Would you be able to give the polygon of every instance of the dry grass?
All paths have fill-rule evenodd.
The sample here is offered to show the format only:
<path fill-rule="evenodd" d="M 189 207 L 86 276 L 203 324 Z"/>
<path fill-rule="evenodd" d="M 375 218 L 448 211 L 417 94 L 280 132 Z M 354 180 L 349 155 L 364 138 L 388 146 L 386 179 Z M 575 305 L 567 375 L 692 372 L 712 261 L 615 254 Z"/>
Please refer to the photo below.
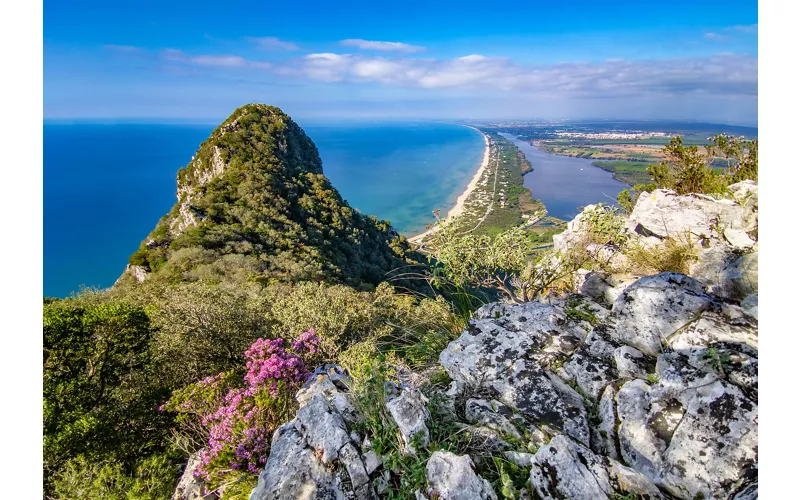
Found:
<path fill-rule="evenodd" d="M 698 259 L 699 247 L 692 240 L 691 233 L 685 233 L 675 236 L 671 236 L 665 239 L 661 244 L 647 248 L 639 243 L 631 244 L 625 253 L 630 260 L 632 265 L 645 272 L 654 271 L 658 273 L 663 272 L 673 272 L 688 274 L 691 265 Z"/>

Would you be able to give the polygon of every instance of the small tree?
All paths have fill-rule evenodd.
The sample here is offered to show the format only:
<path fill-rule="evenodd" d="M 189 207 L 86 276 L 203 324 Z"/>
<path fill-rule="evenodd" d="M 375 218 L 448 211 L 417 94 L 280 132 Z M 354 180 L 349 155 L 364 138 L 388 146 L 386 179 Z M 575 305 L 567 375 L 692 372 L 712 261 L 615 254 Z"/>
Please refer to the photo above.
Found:
<path fill-rule="evenodd" d="M 742 137 L 737 138 L 733 136 L 723 134 L 719 134 L 710 138 L 711 144 L 707 149 L 707 153 L 710 158 L 723 158 L 727 163 L 727 167 L 726 176 L 729 183 L 733 183 L 747 180 L 758 181 L 758 140 L 754 139 L 747 141 Z"/>
<path fill-rule="evenodd" d="M 502 232 L 494 237 L 459 232 L 458 219 L 448 223 L 440 222 L 431 239 L 432 256 L 435 261 L 433 268 L 434 279 L 441 277 L 454 283 L 476 288 L 486 288 L 498 290 L 508 300 L 518 303 L 534 300 L 537 295 L 547 290 L 557 281 L 578 269 L 582 261 L 577 254 L 560 254 L 552 251 L 533 254 L 523 225 Z"/>
<path fill-rule="evenodd" d="M 649 165 L 648 172 L 658 188 L 672 189 L 679 194 L 700 193 L 717 193 L 722 192 L 727 184 L 717 172 L 710 166 L 713 156 L 701 154 L 696 145 L 685 146 L 681 136 L 671 137 L 670 143 L 664 147 L 663 151 L 667 157 L 658 164 Z"/>

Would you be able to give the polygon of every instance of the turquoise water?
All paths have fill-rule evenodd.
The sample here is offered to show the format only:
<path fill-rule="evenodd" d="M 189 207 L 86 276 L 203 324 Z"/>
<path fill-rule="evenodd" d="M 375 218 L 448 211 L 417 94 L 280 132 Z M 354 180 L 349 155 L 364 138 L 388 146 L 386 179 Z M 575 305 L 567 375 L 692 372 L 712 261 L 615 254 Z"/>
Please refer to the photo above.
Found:
<path fill-rule="evenodd" d="M 83 286 L 109 287 L 122 272 L 129 256 L 175 202 L 175 173 L 186 164 L 216 125 L 70 124 L 44 124 L 44 295 L 64 297 Z M 433 220 L 432 211 L 439 208 L 445 213 L 453 204 L 474 174 L 483 156 L 484 144 L 481 134 L 473 129 L 456 125 L 424 122 L 402 123 L 310 123 L 299 123 L 316 144 L 322 158 L 324 171 L 349 204 L 365 213 L 390 220 L 396 229 L 409 236 L 420 232 Z"/>

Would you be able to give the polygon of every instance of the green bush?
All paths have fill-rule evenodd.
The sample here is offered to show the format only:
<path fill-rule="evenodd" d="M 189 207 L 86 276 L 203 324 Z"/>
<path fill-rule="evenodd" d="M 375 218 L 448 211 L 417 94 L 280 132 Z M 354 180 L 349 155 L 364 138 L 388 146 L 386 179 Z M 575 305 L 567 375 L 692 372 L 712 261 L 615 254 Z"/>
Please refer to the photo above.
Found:
<path fill-rule="evenodd" d="M 181 464 L 175 462 L 174 458 L 166 454 L 159 454 L 143 459 L 136 464 L 133 473 L 129 474 L 120 462 L 99 462 L 88 460 L 82 456 L 69 461 L 53 482 L 54 497 L 59 499 L 128 500 L 163 500 L 171 497 L 177 481 L 177 473 Z"/>
<path fill-rule="evenodd" d="M 81 306 L 67 300 L 45 305 L 43 312 L 43 338 L 44 342 L 43 365 L 43 448 L 45 477 L 50 478 L 65 466 L 67 461 L 82 455 L 88 460 L 109 460 L 129 466 L 136 461 L 164 448 L 170 423 L 168 417 L 158 415 L 157 407 L 168 395 L 168 391 L 154 375 L 151 352 L 152 334 L 149 319 L 142 308 L 115 302 Z M 46 478 L 46 492 L 50 485 Z"/>

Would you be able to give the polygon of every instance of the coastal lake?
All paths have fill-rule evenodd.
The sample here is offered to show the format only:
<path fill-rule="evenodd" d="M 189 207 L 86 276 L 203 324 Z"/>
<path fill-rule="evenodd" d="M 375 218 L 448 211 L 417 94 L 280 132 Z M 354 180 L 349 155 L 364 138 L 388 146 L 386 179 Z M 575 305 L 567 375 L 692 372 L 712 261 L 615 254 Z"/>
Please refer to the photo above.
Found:
<path fill-rule="evenodd" d="M 629 186 L 613 178 L 612 173 L 592 165 L 592 160 L 550 154 L 533 146 L 528 142 L 520 140 L 511 134 L 501 133 L 501 135 L 515 144 L 531 163 L 534 170 L 524 176 L 524 186 L 531 190 L 533 198 L 541 200 L 548 209 L 548 215 L 569 221 L 580 212 L 581 207 L 600 202 L 615 204 L 618 193 Z"/>
<path fill-rule="evenodd" d="M 176 171 L 188 163 L 199 146 L 217 125 L 45 123 L 44 131 L 44 296 L 65 297 L 83 285 L 104 288 L 112 285 L 124 269 L 129 257 L 175 202 Z M 484 140 L 477 130 L 458 125 L 426 122 L 299 122 L 320 151 L 324 172 L 352 207 L 390 221 L 397 230 L 409 236 L 422 232 L 433 219 L 432 210 L 439 209 L 446 213 L 469 182 L 483 158 Z"/>

